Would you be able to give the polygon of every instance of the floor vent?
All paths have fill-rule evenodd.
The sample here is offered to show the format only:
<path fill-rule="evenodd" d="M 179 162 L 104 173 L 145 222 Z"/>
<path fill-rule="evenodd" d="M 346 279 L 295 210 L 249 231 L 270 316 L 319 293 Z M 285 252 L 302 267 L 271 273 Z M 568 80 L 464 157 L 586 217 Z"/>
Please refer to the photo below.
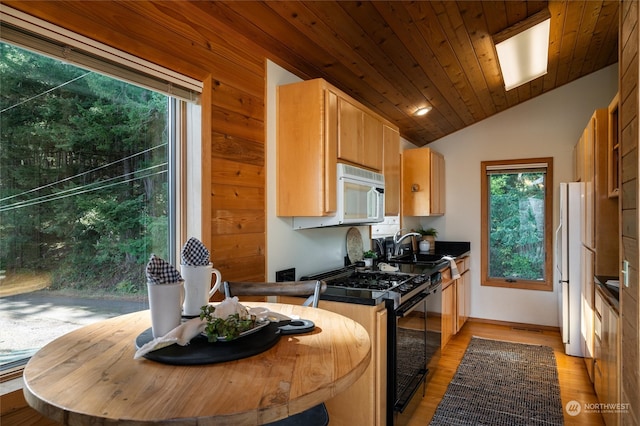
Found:
<path fill-rule="evenodd" d="M 512 327 L 512 330 L 519 331 L 523 331 L 535 333 L 541 333 L 544 331 L 542 330 L 537 328 L 519 327 Z"/>

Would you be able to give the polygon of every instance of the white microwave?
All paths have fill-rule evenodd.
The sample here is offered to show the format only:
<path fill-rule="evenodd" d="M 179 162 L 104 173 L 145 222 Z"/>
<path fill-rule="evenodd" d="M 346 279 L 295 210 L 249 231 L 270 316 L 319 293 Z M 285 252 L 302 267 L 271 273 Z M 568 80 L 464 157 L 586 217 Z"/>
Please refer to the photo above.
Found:
<path fill-rule="evenodd" d="M 293 217 L 293 229 L 301 229 L 345 225 L 363 225 L 377 223 L 384 221 L 384 175 L 346 164 L 337 163 L 337 204 L 336 214 L 332 216 L 314 217 Z"/>

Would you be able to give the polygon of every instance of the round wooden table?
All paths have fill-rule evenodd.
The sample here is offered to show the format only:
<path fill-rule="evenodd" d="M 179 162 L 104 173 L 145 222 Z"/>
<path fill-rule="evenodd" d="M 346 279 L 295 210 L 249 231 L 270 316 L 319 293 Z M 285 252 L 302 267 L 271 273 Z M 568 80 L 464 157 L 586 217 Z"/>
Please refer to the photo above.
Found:
<path fill-rule="evenodd" d="M 371 356 L 371 344 L 368 334 L 360 324 L 339 314 L 315 308 L 273 303 L 247 302 L 248 306 L 264 306 L 273 311 L 308 319 L 315 323 L 316 329 L 310 333 L 282 336 L 275 346 L 257 355 L 234 361 L 196 366 L 174 366 L 143 359 L 133 360 L 136 337 L 150 326 L 150 311 L 136 312 L 89 325 L 58 338 L 41 349 L 31 358 L 24 371 L 24 394 L 28 403 L 44 415 L 60 423 L 72 425 L 108 424 L 135 425 L 170 423 L 176 425 L 256 425 L 278 420 L 307 409 L 327 400 L 345 390 L 358 379 L 368 366 Z"/>

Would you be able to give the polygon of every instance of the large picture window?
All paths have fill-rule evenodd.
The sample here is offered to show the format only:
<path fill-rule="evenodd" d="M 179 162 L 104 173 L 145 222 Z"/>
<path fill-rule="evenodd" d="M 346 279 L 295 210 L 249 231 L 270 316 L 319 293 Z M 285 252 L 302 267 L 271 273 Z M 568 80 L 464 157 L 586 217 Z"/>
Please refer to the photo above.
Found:
<path fill-rule="evenodd" d="M 482 285 L 496 286 L 534 290 L 553 290 L 552 279 L 551 233 L 552 215 L 552 157 L 522 160 L 482 162 Z"/>
<path fill-rule="evenodd" d="M 187 134 L 187 111 L 195 112 L 184 99 L 192 96 L 190 90 L 176 89 L 181 99 L 149 87 L 164 87 L 156 78 L 74 50 L 74 64 L 91 63 L 91 67 L 77 66 L 55 56 L 55 42 L 12 29 L 3 33 L 3 37 L 16 36 L 0 43 L 0 327 L 3 331 L 0 348 L 0 376 L 19 368 L 28 357 L 49 341 L 78 327 L 110 317 L 148 308 L 145 271 L 147 261 L 153 253 L 176 265 L 181 214 L 178 204 L 185 144 L 180 138 Z"/>

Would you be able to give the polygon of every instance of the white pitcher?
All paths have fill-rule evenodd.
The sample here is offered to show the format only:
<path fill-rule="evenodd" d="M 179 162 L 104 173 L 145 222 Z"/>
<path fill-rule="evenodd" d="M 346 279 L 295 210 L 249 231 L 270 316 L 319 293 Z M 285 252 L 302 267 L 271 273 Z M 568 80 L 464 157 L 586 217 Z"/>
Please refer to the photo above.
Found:
<path fill-rule="evenodd" d="M 428 253 L 430 250 L 430 242 L 427 240 L 423 240 L 419 242 L 419 252 L 422 253 Z"/>
<path fill-rule="evenodd" d="M 152 334 L 154 338 L 162 337 L 181 324 L 181 305 L 183 304 L 185 295 L 184 284 L 182 281 L 165 284 L 157 284 L 147 281 L 149 303 L 152 327 Z"/>
<path fill-rule="evenodd" d="M 221 277 L 221 273 L 210 264 L 199 266 L 181 265 L 181 274 L 185 282 L 185 295 L 182 312 L 182 316 L 199 316 L 202 306 L 208 304 L 210 298 L 219 288 L 222 282 Z M 212 275 L 215 275 L 215 281 L 211 286 Z"/>

